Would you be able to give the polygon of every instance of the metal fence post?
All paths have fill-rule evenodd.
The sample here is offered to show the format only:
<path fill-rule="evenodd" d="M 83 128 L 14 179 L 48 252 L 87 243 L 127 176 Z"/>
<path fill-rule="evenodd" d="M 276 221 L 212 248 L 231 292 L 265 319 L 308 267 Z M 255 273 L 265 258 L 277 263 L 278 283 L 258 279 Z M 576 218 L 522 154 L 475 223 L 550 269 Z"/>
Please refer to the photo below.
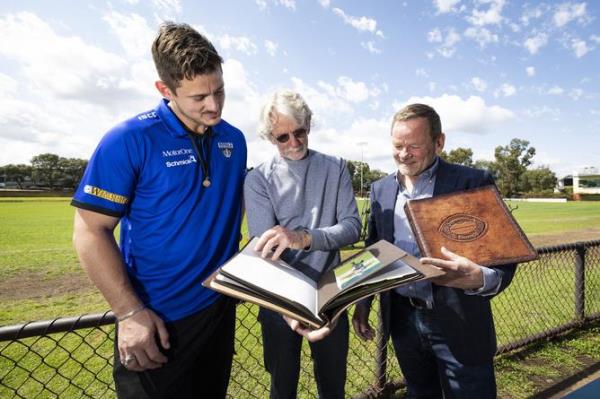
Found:
<path fill-rule="evenodd" d="M 387 364 L 387 341 L 388 337 L 384 328 L 384 324 L 383 309 L 380 302 L 378 314 L 378 326 L 377 343 L 376 366 L 376 386 L 377 390 L 381 391 L 386 388 L 387 378 L 386 374 Z"/>
<path fill-rule="evenodd" d="M 577 321 L 585 321 L 585 264 L 586 246 L 581 241 L 576 244 L 575 275 L 575 316 Z"/>

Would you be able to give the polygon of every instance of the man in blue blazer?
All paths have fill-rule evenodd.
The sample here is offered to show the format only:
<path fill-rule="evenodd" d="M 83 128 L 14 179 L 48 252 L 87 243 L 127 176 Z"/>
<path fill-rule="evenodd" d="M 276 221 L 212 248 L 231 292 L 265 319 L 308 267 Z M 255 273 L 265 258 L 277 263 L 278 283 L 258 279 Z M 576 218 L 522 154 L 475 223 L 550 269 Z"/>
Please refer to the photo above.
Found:
<path fill-rule="evenodd" d="M 495 398 L 497 393 L 492 359 L 496 350 L 496 338 L 490 303 L 491 298 L 507 287 L 513 278 L 516 264 L 512 264 L 489 268 L 481 266 L 466 258 L 442 248 L 445 259 L 421 258 L 421 262 L 439 267 L 447 271 L 444 276 L 428 281 L 417 282 L 382 294 L 381 302 L 384 318 L 385 334 L 391 334 L 397 358 L 406 381 L 408 398 Z M 439 116 L 433 108 L 422 104 L 410 104 L 394 115 L 391 134 L 393 154 L 398 170 L 371 185 L 371 209 L 366 246 L 383 238 L 417 257 L 421 255 L 404 212 L 404 205 L 408 199 L 417 199 L 494 184 L 489 172 L 448 163 L 439 158 L 445 140 Z M 368 300 L 357 305 L 353 320 L 355 331 L 363 339 L 373 339 L 374 333 L 368 322 L 370 304 Z"/>

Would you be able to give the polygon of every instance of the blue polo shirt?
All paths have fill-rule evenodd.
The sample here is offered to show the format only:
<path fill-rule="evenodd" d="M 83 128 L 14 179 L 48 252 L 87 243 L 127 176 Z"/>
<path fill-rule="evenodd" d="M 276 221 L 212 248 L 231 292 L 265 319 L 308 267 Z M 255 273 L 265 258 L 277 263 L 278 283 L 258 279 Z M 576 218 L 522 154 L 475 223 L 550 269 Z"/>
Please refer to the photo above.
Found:
<path fill-rule="evenodd" d="M 211 181 L 210 187 L 203 187 L 204 172 L 187 131 L 169 107 L 167 100 L 163 100 L 155 110 L 141 114 L 115 127 L 105 135 L 94 152 L 72 201 L 73 206 L 120 218 L 120 247 L 130 279 L 141 300 L 154 310 L 165 320 L 178 320 L 206 307 L 217 299 L 218 294 L 202 286 L 201 282 L 238 250 L 242 212 L 241 205 L 247 153 L 245 139 L 240 131 L 223 120 L 212 128 L 210 146 L 204 149 L 210 152 L 208 173 Z"/>

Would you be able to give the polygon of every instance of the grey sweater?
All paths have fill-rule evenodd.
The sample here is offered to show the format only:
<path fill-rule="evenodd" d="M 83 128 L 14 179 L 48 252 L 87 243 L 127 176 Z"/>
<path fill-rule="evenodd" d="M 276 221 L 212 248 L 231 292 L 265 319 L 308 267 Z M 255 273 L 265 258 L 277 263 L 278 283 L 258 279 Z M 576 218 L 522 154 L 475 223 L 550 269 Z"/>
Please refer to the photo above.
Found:
<path fill-rule="evenodd" d="M 357 242 L 360 235 L 361 223 L 352 189 L 350 176 L 344 160 L 309 150 L 308 157 L 298 161 L 287 160 L 278 155 L 248 173 L 244 186 L 244 194 L 249 232 L 251 236 L 259 236 L 267 230 L 277 225 L 293 230 L 304 229 L 310 233 L 312 240 L 311 247 L 307 250 L 285 250 L 282 259 L 317 282 L 322 272 L 340 263 L 339 248 Z"/>

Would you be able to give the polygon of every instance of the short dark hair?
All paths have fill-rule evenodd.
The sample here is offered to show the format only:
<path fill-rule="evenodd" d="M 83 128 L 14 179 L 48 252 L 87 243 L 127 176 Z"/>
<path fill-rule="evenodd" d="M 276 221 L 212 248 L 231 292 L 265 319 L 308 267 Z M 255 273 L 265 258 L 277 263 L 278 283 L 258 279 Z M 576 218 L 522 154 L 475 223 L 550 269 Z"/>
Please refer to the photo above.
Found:
<path fill-rule="evenodd" d="M 404 107 L 394 115 L 392 123 L 392 130 L 395 123 L 421 117 L 426 119 L 428 122 L 430 136 L 434 142 L 442 134 L 442 130 L 440 118 L 436 111 L 431 107 L 425 104 L 413 103 L 415 104 L 410 104 Z"/>
<path fill-rule="evenodd" d="M 220 70 L 223 60 L 209 40 L 187 24 L 179 24 L 171 22 L 166 22 L 161 25 L 158 33 L 152 45 L 152 56 L 160 79 L 165 83 L 168 88 L 174 92 L 184 78 L 191 80 L 197 75 L 207 74 Z"/>

